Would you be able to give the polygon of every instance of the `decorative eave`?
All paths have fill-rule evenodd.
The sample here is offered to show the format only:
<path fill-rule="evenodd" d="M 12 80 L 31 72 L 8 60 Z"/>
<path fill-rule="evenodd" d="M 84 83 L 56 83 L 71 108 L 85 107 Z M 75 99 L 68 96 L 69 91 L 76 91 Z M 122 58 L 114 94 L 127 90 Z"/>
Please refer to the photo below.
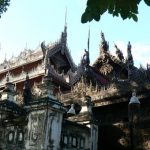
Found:
<path fill-rule="evenodd" d="M 70 83 L 67 83 L 63 75 L 59 74 L 50 66 L 48 68 L 49 73 L 48 71 L 48 76 L 52 78 L 53 80 L 54 81 L 58 84 L 67 88 L 68 89 L 72 88 L 71 87 Z"/>
<path fill-rule="evenodd" d="M 107 75 L 107 73 L 111 73 L 116 65 L 117 66 L 118 66 L 126 70 L 127 72 L 128 67 L 126 63 L 121 61 L 121 60 L 118 59 L 114 56 L 109 53 L 106 53 L 102 55 L 96 59 L 96 60 L 93 64 L 93 68 L 94 68 L 103 74 Z M 106 71 L 103 71 L 103 69 L 100 69 L 104 66 L 105 68 L 105 66 L 109 66 L 109 70 L 107 72 L 107 69 L 105 74 L 104 72 Z"/>
<path fill-rule="evenodd" d="M 132 90 L 136 90 L 138 94 L 139 99 L 144 99 L 147 97 L 149 97 L 150 84 L 146 83 L 142 86 L 135 82 L 126 80 L 127 81 L 120 81 L 105 85 L 100 88 L 93 87 L 89 85 L 89 86 L 81 82 L 76 84 L 72 89 L 70 93 L 62 94 L 61 98 L 62 99 L 60 100 L 66 104 L 70 104 L 74 102 L 76 102 L 82 105 L 85 101 L 84 100 L 84 96 L 87 95 L 91 96 L 92 100 L 95 104 L 95 107 L 106 105 L 109 105 L 117 103 L 127 102 L 127 101 L 129 102 L 128 96 L 131 95 Z"/>
<path fill-rule="evenodd" d="M 104 55 L 99 56 L 93 64 L 93 68 L 94 67 L 98 65 L 102 65 L 110 62 L 114 62 L 114 63 L 119 65 L 123 67 L 127 67 L 127 64 L 124 62 L 123 62 L 115 57 L 115 56 L 109 53 L 105 53 Z"/>
<path fill-rule="evenodd" d="M 78 67 L 76 72 L 73 76 L 72 74 L 71 84 L 72 86 L 76 83 L 81 80 L 82 76 L 84 76 L 90 80 L 94 79 L 96 83 L 100 85 L 104 85 L 108 83 L 109 81 L 107 77 L 98 71 L 93 67 L 91 66 L 87 66 L 86 70 L 82 65 Z"/>
<path fill-rule="evenodd" d="M 60 42 L 62 41 L 55 43 L 56 44 L 52 47 L 48 47 L 48 55 L 47 53 L 48 57 L 49 58 L 50 58 L 54 55 L 59 52 L 61 52 L 61 54 L 65 54 L 68 60 L 71 67 L 71 70 L 74 72 L 76 70 L 76 66 L 75 63 L 74 63 L 70 53 L 67 47 L 68 46 L 63 47 L 64 45 L 62 44 L 65 44 Z"/>

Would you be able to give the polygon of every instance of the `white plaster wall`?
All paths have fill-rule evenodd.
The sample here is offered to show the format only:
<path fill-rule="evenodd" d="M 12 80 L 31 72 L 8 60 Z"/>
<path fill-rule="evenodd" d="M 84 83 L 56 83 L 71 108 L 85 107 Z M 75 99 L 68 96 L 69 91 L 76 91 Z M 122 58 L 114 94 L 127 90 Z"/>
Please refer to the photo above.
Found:
<path fill-rule="evenodd" d="M 60 146 L 59 148 L 61 136 L 62 122 L 62 114 L 58 113 L 57 113 L 54 120 L 52 124 L 52 133 L 51 137 L 54 141 L 54 150 L 56 150 L 60 148 Z"/>
<path fill-rule="evenodd" d="M 25 146 L 26 150 L 34 150 L 39 149 L 37 150 L 42 150 L 42 148 L 44 144 L 43 145 L 43 140 L 42 140 L 44 137 L 44 129 L 45 117 L 46 111 L 44 110 L 40 110 L 31 112 L 30 113 L 28 117 L 28 121 L 27 130 L 26 137 L 27 137 L 25 142 Z M 37 133 L 38 137 L 37 140 L 33 141 L 32 140 L 32 136 L 31 138 L 32 133 Z M 34 136 L 35 138 L 37 137 L 35 136 Z M 39 117 L 40 115 L 40 119 Z"/>
<path fill-rule="evenodd" d="M 59 148 L 61 136 L 62 120 L 62 113 L 57 112 L 53 111 L 52 113 L 49 113 L 46 128 L 45 138 L 44 149 L 50 149 L 51 146 L 51 149 L 56 150 L 58 150 L 60 147 Z M 48 142 L 51 141 L 52 141 L 52 143 Z"/>

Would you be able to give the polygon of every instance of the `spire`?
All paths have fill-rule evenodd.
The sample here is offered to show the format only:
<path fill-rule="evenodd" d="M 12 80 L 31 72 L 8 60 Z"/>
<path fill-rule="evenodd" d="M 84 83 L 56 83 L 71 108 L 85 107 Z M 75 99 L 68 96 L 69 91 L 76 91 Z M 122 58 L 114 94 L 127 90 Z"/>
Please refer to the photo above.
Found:
<path fill-rule="evenodd" d="M 61 35 L 61 40 L 62 48 L 62 52 L 63 54 L 65 47 L 66 49 L 67 39 L 67 20 L 66 22 L 67 16 L 67 10 L 66 8 L 65 17 L 65 21 L 64 30 Z"/>
<path fill-rule="evenodd" d="M 109 49 L 109 45 L 107 41 L 106 42 L 104 34 L 101 30 L 101 40 L 100 53 L 106 53 Z"/>
<path fill-rule="evenodd" d="M 127 48 L 127 60 L 128 74 L 128 79 L 130 80 L 131 76 L 132 72 L 131 74 L 131 69 L 134 65 L 133 59 L 131 51 L 132 46 L 131 45 L 129 40 Z"/>
<path fill-rule="evenodd" d="M 61 35 L 61 40 L 62 46 L 62 50 L 64 50 L 65 46 L 66 48 L 67 38 L 67 20 L 66 22 L 67 16 L 67 10 L 66 8 L 65 17 L 65 21 L 64 30 Z"/>
<path fill-rule="evenodd" d="M 67 38 L 67 9 L 66 7 L 65 18 L 65 23 L 64 30 L 64 34 Z"/>
<path fill-rule="evenodd" d="M 89 66 L 90 62 L 89 54 L 89 50 L 90 38 L 90 26 L 89 29 L 88 36 L 87 47 L 87 51 L 85 48 L 84 53 L 84 54 L 82 58 L 81 59 L 81 64 L 84 66 Z"/>
<path fill-rule="evenodd" d="M 27 41 L 25 45 L 25 50 L 29 49 L 28 48 Z"/>
<path fill-rule="evenodd" d="M 90 43 L 90 25 L 89 27 L 88 38 L 87 49 L 88 47 L 88 51 L 89 53 Z"/>
<path fill-rule="evenodd" d="M 67 9 L 66 7 L 65 18 L 65 27 L 67 27 Z"/>
<path fill-rule="evenodd" d="M 129 40 L 127 48 L 127 59 L 129 67 L 131 67 L 135 64 L 134 63 L 131 51 L 132 46 L 131 45 Z"/>
<path fill-rule="evenodd" d="M 116 54 L 119 60 L 123 61 L 124 59 L 124 57 L 122 51 L 118 48 L 116 44 L 114 42 L 114 46 L 116 49 Z"/>
<path fill-rule="evenodd" d="M 6 54 L 5 52 L 5 57 L 4 61 L 6 64 L 7 60 Z"/>

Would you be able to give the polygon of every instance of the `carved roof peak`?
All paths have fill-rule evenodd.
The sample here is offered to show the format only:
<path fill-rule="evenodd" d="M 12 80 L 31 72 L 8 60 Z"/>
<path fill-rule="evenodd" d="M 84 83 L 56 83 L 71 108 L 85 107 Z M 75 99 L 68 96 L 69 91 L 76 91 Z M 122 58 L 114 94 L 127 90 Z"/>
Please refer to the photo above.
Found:
<path fill-rule="evenodd" d="M 109 48 L 109 44 L 105 39 L 104 33 L 101 31 L 101 41 L 100 50 L 100 54 L 102 54 L 108 52 Z"/>
<path fill-rule="evenodd" d="M 114 42 L 114 46 L 116 49 L 116 54 L 118 59 L 123 62 L 124 61 L 124 57 L 122 52 Z"/>
<path fill-rule="evenodd" d="M 127 47 L 127 58 L 128 66 L 130 67 L 134 66 L 133 56 L 132 55 L 132 51 L 131 53 L 132 46 L 129 40 Z"/>

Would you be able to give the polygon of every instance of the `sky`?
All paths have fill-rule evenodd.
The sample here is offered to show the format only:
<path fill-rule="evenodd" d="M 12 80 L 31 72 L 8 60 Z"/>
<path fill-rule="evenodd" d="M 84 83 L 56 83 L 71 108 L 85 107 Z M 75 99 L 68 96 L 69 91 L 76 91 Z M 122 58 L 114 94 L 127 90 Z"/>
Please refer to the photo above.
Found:
<path fill-rule="evenodd" d="M 17 56 L 22 51 L 26 48 L 33 50 L 39 47 L 40 43 L 44 40 L 46 44 L 59 40 L 65 24 L 65 13 L 67 8 L 67 20 L 68 46 L 72 56 L 76 64 L 78 65 L 83 54 L 86 47 L 87 49 L 87 43 L 89 27 L 90 27 L 90 53 L 91 65 L 99 55 L 99 47 L 101 39 L 100 34 L 102 30 L 105 34 L 105 38 L 109 43 L 110 52 L 115 55 L 114 43 L 123 51 L 125 58 L 126 56 L 127 44 L 130 40 L 132 47 L 132 52 L 135 64 L 138 68 L 141 64 L 146 67 L 146 63 L 150 63 L 150 20 L 149 22 L 150 7 L 146 6 L 144 3 L 140 3 L 139 8 L 138 22 L 134 22 L 133 20 L 123 20 L 117 17 L 113 17 L 107 13 L 104 14 L 99 22 L 93 21 L 89 23 L 83 24 L 81 22 L 81 17 L 86 7 L 86 0 L 56 0 L 52 1 L 48 0 L 11 0 L 10 5 L 7 12 L 3 14 L 0 20 L 0 63 L 4 62 L 5 56 L 8 60 L 13 56 Z"/>

